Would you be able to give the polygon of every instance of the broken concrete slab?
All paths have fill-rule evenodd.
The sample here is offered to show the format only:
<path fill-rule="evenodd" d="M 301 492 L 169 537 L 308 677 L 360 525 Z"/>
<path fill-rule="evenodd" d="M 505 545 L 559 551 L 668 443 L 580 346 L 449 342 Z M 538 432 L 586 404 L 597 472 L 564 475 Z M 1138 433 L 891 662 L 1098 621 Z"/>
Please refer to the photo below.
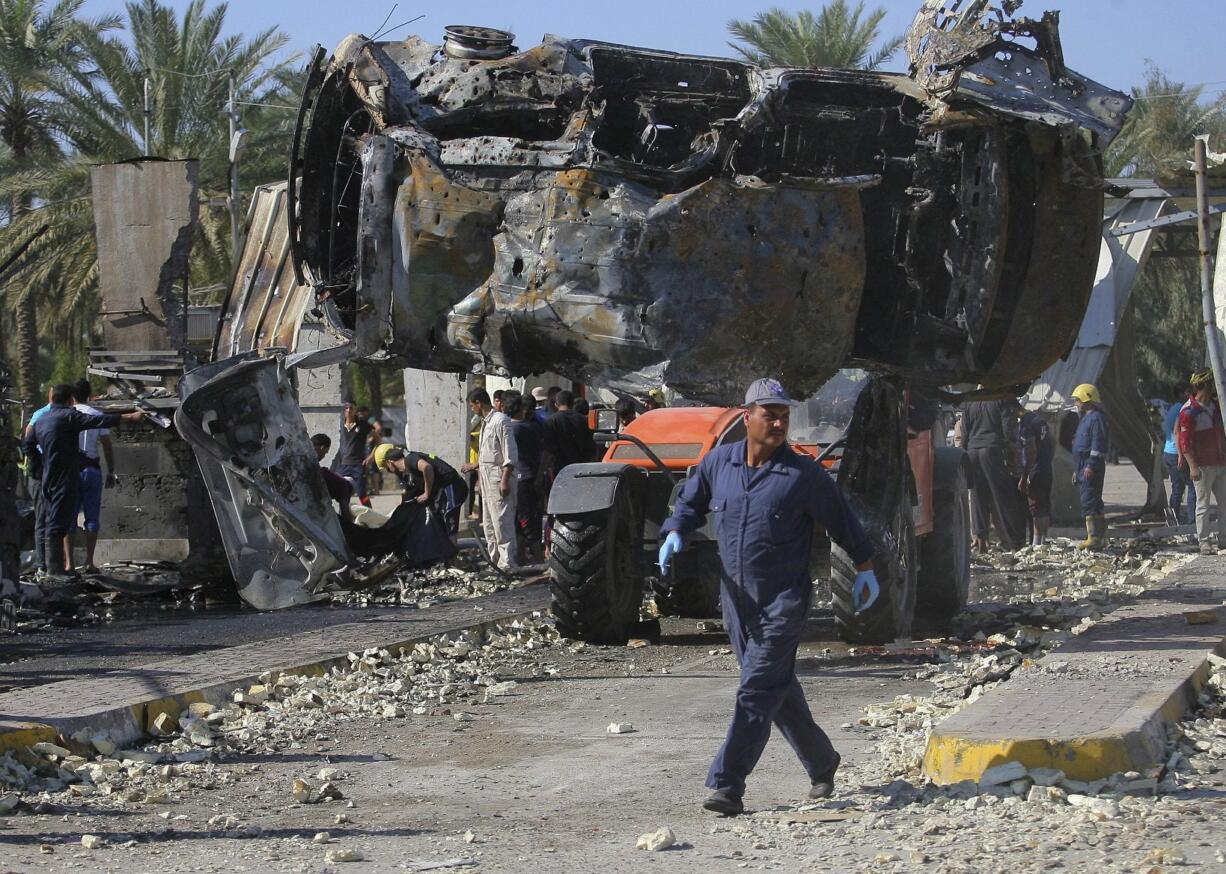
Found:
<path fill-rule="evenodd" d="M 924 773 L 940 785 L 981 777 L 1003 762 L 1060 770 L 1073 780 L 1092 781 L 1129 771 L 1142 772 L 1165 761 L 1168 728 L 1194 704 L 1197 688 L 1208 678 L 1211 656 L 1226 649 L 1226 641 L 1215 626 L 1188 626 L 1183 612 L 1220 605 L 1226 592 L 1226 557 L 1200 556 L 1172 574 L 1169 586 L 1151 593 L 1140 603 L 1120 608 L 1061 646 L 1057 656 L 1068 668 L 1059 674 L 1044 670 L 1049 655 L 1030 668 L 1015 671 L 1007 681 L 934 728 L 924 756 Z"/>

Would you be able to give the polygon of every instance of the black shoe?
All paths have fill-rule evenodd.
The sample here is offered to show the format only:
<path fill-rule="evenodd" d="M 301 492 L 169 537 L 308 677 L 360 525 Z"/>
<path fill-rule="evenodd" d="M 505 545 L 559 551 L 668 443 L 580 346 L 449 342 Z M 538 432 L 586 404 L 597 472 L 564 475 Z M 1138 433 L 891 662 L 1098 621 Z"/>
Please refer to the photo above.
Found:
<path fill-rule="evenodd" d="M 834 780 L 836 772 L 841 762 L 841 758 L 836 752 L 834 764 L 828 771 L 813 782 L 808 795 L 809 799 L 814 800 L 819 800 L 832 796 L 834 789 Z"/>
<path fill-rule="evenodd" d="M 706 810 L 712 811 L 727 816 L 736 816 L 745 812 L 741 797 L 728 791 L 716 791 L 704 801 L 703 806 Z"/>

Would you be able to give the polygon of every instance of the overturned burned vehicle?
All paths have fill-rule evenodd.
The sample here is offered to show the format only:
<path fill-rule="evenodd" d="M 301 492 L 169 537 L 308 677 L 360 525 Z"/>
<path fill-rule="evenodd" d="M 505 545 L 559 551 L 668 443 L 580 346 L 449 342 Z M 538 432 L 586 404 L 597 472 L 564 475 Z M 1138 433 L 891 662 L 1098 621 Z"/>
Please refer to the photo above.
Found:
<path fill-rule="evenodd" d="M 288 179 L 288 245 L 299 282 L 314 289 L 314 306 L 342 340 L 340 348 L 295 363 L 367 357 L 422 369 L 521 375 L 548 370 L 591 384 L 637 395 L 663 382 L 693 401 L 734 404 L 753 374 L 776 374 L 792 391 L 808 395 L 848 363 L 924 386 L 1003 388 L 1027 383 L 1066 351 L 1076 336 L 1094 280 L 1102 215 L 1102 150 L 1120 128 L 1131 101 L 1065 67 L 1055 12 L 1037 20 L 1015 16 L 1019 2 L 926 0 L 909 33 L 910 75 L 823 69 L 764 69 L 742 62 L 553 37 L 523 52 L 504 31 L 451 26 L 441 46 L 413 36 L 399 43 L 349 36 L 328 60 L 316 56 L 304 97 Z M 310 474 L 272 475 L 306 450 L 304 432 L 230 474 L 231 489 L 260 496 L 258 516 L 274 535 L 259 542 L 296 568 L 291 582 L 309 596 L 349 562 L 344 543 L 303 508 L 321 499 Z M 226 444 L 225 422 L 192 438 Z M 243 322 L 245 299 L 231 295 L 231 322 Z"/>

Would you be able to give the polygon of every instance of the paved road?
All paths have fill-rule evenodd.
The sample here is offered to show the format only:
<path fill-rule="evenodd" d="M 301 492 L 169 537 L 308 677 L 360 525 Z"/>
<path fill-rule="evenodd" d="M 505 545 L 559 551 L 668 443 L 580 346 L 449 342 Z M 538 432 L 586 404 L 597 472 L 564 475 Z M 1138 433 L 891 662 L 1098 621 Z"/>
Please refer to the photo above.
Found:
<path fill-rule="evenodd" d="M 705 871 L 735 869 L 734 855 L 750 849 L 724 822 L 720 835 L 708 834 L 717 821 L 699 808 L 706 768 L 722 737 L 731 707 L 737 672 L 722 635 L 692 633 L 693 623 L 666 622 L 665 645 L 639 649 L 588 647 L 577 654 L 556 646 L 543 657 L 554 678 L 535 670 L 499 676 L 521 681 L 514 693 L 487 705 L 465 706 L 475 721 L 459 724 L 447 713 L 391 720 L 339 719 L 297 749 L 230 759 L 220 769 L 234 773 L 236 782 L 186 796 L 180 803 L 108 810 L 83 805 L 78 816 L 16 816 L 0 837 L 9 848 L 5 863 L 17 870 L 79 870 L 81 863 L 135 871 L 323 870 L 325 847 L 310 844 L 313 833 L 328 830 L 342 846 L 360 847 L 368 863 L 353 870 L 393 870 L 414 862 L 469 856 L 485 871 L 643 871 L 649 859 L 633 847 L 637 836 L 667 823 L 690 848 L 667 855 L 668 870 Z M 864 704 L 927 687 L 902 675 L 915 668 L 902 663 L 826 664 L 815 640 L 801 666 L 816 717 L 829 727 L 844 755 L 851 760 L 869 755 L 870 736 L 839 730 Z M 750 805 L 760 810 L 804 797 L 808 782 L 784 742 L 773 740 L 752 783 Z M 289 789 L 295 777 L 312 777 L 324 765 L 341 769 L 347 803 L 293 805 Z M 263 830 L 257 839 L 218 839 L 206 821 L 220 813 L 235 813 L 243 825 Z M 136 837 L 137 846 L 84 855 L 76 841 L 84 833 Z M 635 733 L 609 737 L 605 726 L 612 721 L 633 723 Z M 40 855 L 39 843 L 63 840 L 52 855 Z M 345 813 L 350 822 L 337 825 L 337 813 Z"/>

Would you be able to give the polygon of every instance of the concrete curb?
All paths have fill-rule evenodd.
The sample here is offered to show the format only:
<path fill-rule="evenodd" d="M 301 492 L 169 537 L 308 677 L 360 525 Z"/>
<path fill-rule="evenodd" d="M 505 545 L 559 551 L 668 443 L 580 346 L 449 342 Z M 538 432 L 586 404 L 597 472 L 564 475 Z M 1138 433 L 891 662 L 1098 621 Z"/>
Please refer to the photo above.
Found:
<path fill-rule="evenodd" d="M 1141 603 L 1115 611 L 1097 625 L 1011 678 L 935 728 L 930 736 L 923 760 L 923 772 L 938 785 L 981 780 L 987 769 L 1013 761 L 1030 768 L 1058 769 L 1073 780 L 1092 781 L 1127 771 L 1148 772 L 1165 762 L 1168 730 L 1195 705 L 1196 696 L 1210 672 L 1209 654 L 1226 654 L 1226 610 L 1220 609 L 1226 592 L 1226 558 L 1202 556 L 1170 577 L 1174 586 L 1154 591 Z M 1217 607 L 1217 624 L 1191 625 L 1182 616 L 1188 610 L 1211 610 Z"/>
<path fill-rule="evenodd" d="M 0 719 L 0 756 L 7 752 L 23 753 L 34 743 L 54 740 L 85 730 L 92 734 L 104 733 L 121 748 L 153 733 L 153 723 L 164 713 L 175 719 L 192 703 L 206 702 L 218 705 L 229 702 L 233 692 L 257 682 L 260 675 L 266 673 L 319 676 L 336 667 L 348 664 L 348 652 L 375 647 L 392 651 L 408 648 L 441 635 L 470 631 L 485 631 L 502 624 L 529 617 L 548 608 L 548 589 L 532 586 L 535 592 L 525 589 L 514 590 L 522 595 L 527 591 L 529 603 L 468 622 L 444 622 L 408 635 L 396 634 L 374 640 L 363 622 L 334 626 L 329 631 L 342 633 L 349 627 L 366 632 L 358 644 L 323 655 L 316 653 L 301 661 L 282 658 L 250 665 L 243 671 L 226 673 L 225 677 L 185 683 L 179 688 L 150 686 L 149 693 L 78 713 L 66 712 L 51 716 L 31 715 L 35 719 Z M 272 649 L 267 642 L 205 652 L 204 658 L 223 660 L 226 654 L 248 649 L 256 657 L 261 649 Z M 482 610 L 482 602 L 511 593 L 449 603 L 453 609 L 458 604 Z M 87 681 L 68 681 L 17 691 L 26 696 L 45 688 L 66 686 Z M 430 609 L 414 612 L 413 621 L 419 624 Z M 151 665 L 137 670 L 156 675 L 161 666 Z M 274 640 L 281 648 L 301 635 Z M 0 695 L 0 711 L 4 708 L 5 695 Z M 60 689 L 58 694 L 71 693 L 71 689 Z"/>

